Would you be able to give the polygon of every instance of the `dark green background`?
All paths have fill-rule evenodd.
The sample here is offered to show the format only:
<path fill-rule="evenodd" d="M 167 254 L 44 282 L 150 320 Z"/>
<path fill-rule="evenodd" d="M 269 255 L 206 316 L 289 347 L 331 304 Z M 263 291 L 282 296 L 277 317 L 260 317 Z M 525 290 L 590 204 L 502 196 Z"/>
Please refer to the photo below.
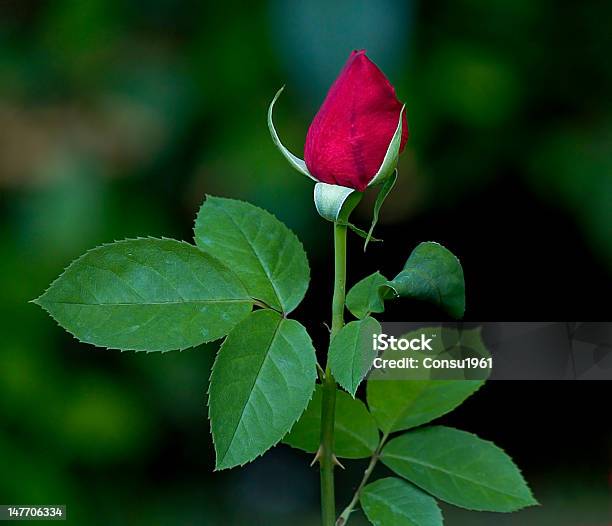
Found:
<path fill-rule="evenodd" d="M 190 241 L 193 219 L 205 193 L 246 199 L 272 211 L 300 235 L 310 256 L 314 284 L 296 315 L 307 325 L 319 347 L 324 346 L 332 273 L 329 227 L 313 211 L 311 182 L 290 169 L 270 142 L 265 119 L 267 104 L 281 84 L 288 86 L 277 106 L 276 124 L 286 144 L 300 155 L 308 124 L 351 48 L 365 48 L 396 86 L 400 99 L 406 102 L 411 138 L 401 159 L 399 184 L 385 205 L 378 234 L 387 241 L 362 253 L 358 239 L 350 242 L 350 284 L 377 268 L 392 276 L 419 240 L 439 240 L 460 256 L 466 272 L 468 320 L 609 320 L 612 291 L 611 6 L 609 2 L 558 2 L 550 0 L 460 0 L 443 2 L 357 1 L 264 2 L 141 0 L 4 0 L 0 2 L 0 266 L 2 341 L 0 345 L 0 504 L 67 504 L 72 524 L 189 525 L 317 525 L 318 478 L 307 457 L 282 446 L 242 470 L 213 473 L 213 455 L 206 418 L 206 388 L 215 345 L 178 353 L 148 355 L 99 350 L 79 344 L 30 303 L 73 258 L 99 243 L 140 235 L 171 236 Z M 511 515 L 470 514 L 446 507 L 448 525 L 605 525 L 610 523 L 612 438 L 609 383 L 506 383 L 490 384 L 446 422 L 474 431 L 504 447 L 521 465 L 543 507 Z M 401 321 L 441 317 L 434 309 L 403 302 L 386 319 Z M 355 465 L 339 475 L 338 500 L 345 502 L 364 466 Z M 367 225 L 372 200 L 367 199 L 354 218 Z"/>

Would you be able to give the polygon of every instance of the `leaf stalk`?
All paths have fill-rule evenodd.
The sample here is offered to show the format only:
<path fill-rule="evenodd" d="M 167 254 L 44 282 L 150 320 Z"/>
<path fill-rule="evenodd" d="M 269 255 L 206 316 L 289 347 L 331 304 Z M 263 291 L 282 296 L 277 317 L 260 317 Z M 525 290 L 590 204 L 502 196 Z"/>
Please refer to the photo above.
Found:
<path fill-rule="evenodd" d="M 355 492 L 350 502 L 340 515 L 335 526 L 345 526 L 359 499 L 360 493 L 367 483 L 380 457 L 380 454 L 385 443 L 388 437 L 388 434 L 384 434 L 380 441 L 378 446 L 371 458 L 360 483 Z"/>

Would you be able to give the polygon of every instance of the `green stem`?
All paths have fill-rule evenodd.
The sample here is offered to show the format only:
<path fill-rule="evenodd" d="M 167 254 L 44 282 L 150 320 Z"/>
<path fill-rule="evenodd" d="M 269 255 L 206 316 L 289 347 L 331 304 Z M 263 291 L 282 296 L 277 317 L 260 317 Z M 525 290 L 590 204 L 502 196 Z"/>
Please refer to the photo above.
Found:
<path fill-rule="evenodd" d="M 353 496 L 353 498 L 341 514 L 337 521 L 336 526 L 345 526 L 348 521 L 351 514 L 359 499 L 360 493 L 368 481 L 380 457 L 380 453 L 387 439 L 388 434 L 384 434 L 376 450 L 371 458 L 368 466 L 365 471 L 362 479 Z"/>
<path fill-rule="evenodd" d="M 322 519 L 322 526 L 334 526 L 336 517 L 335 504 L 334 477 L 334 463 L 333 454 L 334 432 L 336 389 L 335 382 L 328 369 L 326 369 L 326 376 L 323 386 L 323 391 L 321 421 L 321 441 L 319 452 L 321 491 Z"/>
<path fill-rule="evenodd" d="M 329 366 L 326 366 L 323 388 L 321 419 L 321 441 L 318 454 L 320 465 L 321 491 L 322 526 L 334 526 L 336 519 L 334 483 L 334 467 L 335 459 L 333 450 L 336 394 L 336 383 L 331 373 Z M 346 278 L 346 242 L 347 226 L 334 223 L 334 239 L 335 269 L 334 288 L 332 304 L 332 324 L 330 338 L 330 342 L 344 325 L 343 315 L 344 311 Z"/>
<path fill-rule="evenodd" d="M 334 228 L 335 269 L 334 290 L 332 304 L 332 317 L 331 340 L 344 325 L 344 318 L 343 318 L 345 299 L 346 277 L 346 248 L 347 226 L 335 223 Z"/>

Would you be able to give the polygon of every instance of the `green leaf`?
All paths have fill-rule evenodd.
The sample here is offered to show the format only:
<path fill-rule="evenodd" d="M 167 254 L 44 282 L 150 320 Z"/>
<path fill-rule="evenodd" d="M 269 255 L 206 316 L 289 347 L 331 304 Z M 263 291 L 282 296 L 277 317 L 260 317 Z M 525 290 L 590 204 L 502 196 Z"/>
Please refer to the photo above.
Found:
<path fill-rule="evenodd" d="M 364 194 L 353 189 L 338 185 L 319 182 L 314 186 L 314 200 L 315 206 L 320 216 L 332 222 L 338 222 L 344 224 L 348 223 L 348 218 L 363 196 Z"/>
<path fill-rule="evenodd" d="M 197 216 L 195 227 L 195 242 L 201 249 L 219 259 L 235 272 L 242 281 L 250 295 L 274 309 L 287 313 L 291 312 L 302 300 L 307 289 L 309 281 L 309 267 L 305 252 L 298 238 L 281 222 L 268 212 L 248 203 L 236 200 L 208 196 Z"/>
<path fill-rule="evenodd" d="M 141 351 L 164 351 L 187 348 L 223 337 L 252 310 L 252 300 L 238 278 L 218 261 L 189 244 L 169 239 L 137 239 L 122 241 L 102 246 L 89 251 L 73 262 L 57 280 L 35 302 L 44 308 L 63 327 L 81 341 L 102 347 Z"/>
<path fill-rule="evenodd" d="M 450 503 L 470 510 L 504 512 L 511 512 L 537 503 L 519 470 L 508 455 L 494 444 L 469 433 L 448 427 L 434 426 L 411 431 L 392 440 L 385 446 L 381 455 L 382 462 L 398 474 L 440 499 Z"/>
<path fill-rule="evenodd" d="M 368 405 L 380 429 L 385 433 L 400 431 L 412 428 L 429 422 L 455 409 L 483 385 L 485 381 L 475 380 L 414 380 L 410 381 L 392 380 L 376 380 L 370 379 L 367 383 L 367 397 Z"/>
<path fill-rule="evenodd" d="M 356 283 L 349 291 L 346 297 L 346 305 L 348 309 L 356 318 L 361 319 L 373 313 L 380 313 L 384 311 L 384 303 L 379 292 L 380 286 L 387 282 L 387 278 L 377 271 Z"/>
<path fill-rule="evenodd" d="M 359 385 L 372 366 L 376 353 L 373 346 L 373 336 L 378 334 L 382 331 L 379 322 L 370 316 L 360 320 L 350 322 L 341 329 L 331 342 L 328 355 L 329 366 L 337 382 L 354 396 Z"/>
<path fill-rule="evenodd" d="M 441 512 L 435 499 L 403 480 L 393 477 L 378 480 L 364 487 L 360 494 L 360 502 L 367 517 L 374 526 L 442 526 L 443 520 Z"/>
<path fill-rule="evenodd" d="M 405 109 L 405 104 L 401 110 L 399 115 L 398 124 L 389 145 L 382 163 L 378 171 L 367 186 L 370 187 L 374 186 L 382 182 L 391 175 L 396 168 L 399 156 L 401 143 L 403 122 L 402 116 Z"/>
<path fill-rule="evenodd" d="M 284 89 L 284 86 L 278 90 L 269 106 L 268 113 L 268 126 L 273 142 L 292 167 L 304 175 L 317 182 L 317 179 L 310 174 L 304 161 L 293 154 L 282 144 L 273 124 L 273 111 L 274 105 Z"/>
<path fill-rule="evenodd" d="M 233 329 L 221 347 L 212 370 L 209 393 L 209 413 L 216 454 L 216 468 L 223 469 L 244 464 L 254 459 L 279 442 L 301 415 L 310 400 L 315 386 L 316 374 L 316 360 L 314 348 L 305 328 L 299 322 L 284 318 L 275 311 L 266 309 L 255 311 Z"/>
<path fill-rule="evenodd" d="M 364 253 L 367 248 L 368 243 L 372 238 L 373 231 L 378 221 L 380 210 L 384 202 L 394 186 L 397 180 L 397 170 L 396 170 L 386 179 L 385 179 L 379 191 L 374 205 L 372 222 L 364 243 Z"/>
<path fill-rule="evenodd" d="M 463 271 L 459 260 L 446 248 L 436 242 L 425 242 L 418 245 L 412 252 L 403 269 L 393 280 L 388 282 L 382 287 L 383 297 L 388 298 L 395 296 L 413 298 L 430 302 L 438 306 L 456 318 L 461 318 L 465 310 L 465 287 Z"/>
<path fill-rule="evenodd" d="M 335 442 L 334 451 L 337 456 L 341 458 L 357 459 L 370 457 L 378 447 L 379 434 L 374 420 L 361 401 L 353 398 L 345 392 L 338 390 L 336 394 L 335 427 Z M 321 386 L 317 385 L 314 396 L 304 413 L 288 435 L 284 438 L 283 442 L 295 448 L 311 453 L 316 453 L 320 443 L 320 433 L 322 390 Z"/>

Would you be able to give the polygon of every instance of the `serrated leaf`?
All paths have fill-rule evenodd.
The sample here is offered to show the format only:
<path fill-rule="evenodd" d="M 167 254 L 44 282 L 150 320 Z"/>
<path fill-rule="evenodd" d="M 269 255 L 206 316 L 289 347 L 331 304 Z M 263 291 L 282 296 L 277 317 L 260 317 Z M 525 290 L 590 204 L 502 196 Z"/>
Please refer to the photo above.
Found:
<path fill-rule="evenodd" d="M 392 440 L 384 447 L 381 456 L 382 462 L 396 473 L 440 499 L 457 506 L 472 510 L 484 511 L 509 512 L 537 504 L 519 470 L 508 455 L 493 443 L 483 440 L 472 434 L 448 427 L 434 426 L 411 431 Z"/>
<path fill-rule="evenodd" d="M 312 180 L 317 181 L 315 177 L 310 174 L 304 161 L 293 154 L 282 144 L 273 123 L 273 111 L 274 105 L 284 89 L 284 86 L 278 90 L 269 106 L 268 113 L 268 126 L 273 142 L 292 167 Z"/>
<path fill-rule="evenodd" d="M 438 306 L 456 318 L 461 318 L 465 310 L 465 287 L 463 271 L 459 260 L 446 248 L 436 242 L 425 242 L 419 244 L 412 252 L 403 269 L 393 280 L 386 283 L 381 289 L 385 297 L 407 297 L 430 302 Z"/>
<path fill-rule="evenodd" d="M 368 405 L 380 429 L 385 433 L 406 430 L 429 422 L 455 409 L 483 385 L 484 381 L 476 380 L 376 380 L 370 379 L 367 383 L 367 399 Z"/>
<path fill-rule="evenodd" d="M 328 356 L 328 363 L 337 382 L 353 396 L 354 396 L 359 385 L 370 369 L 376 354 L 373 345 L 373 336 L 378 334 L 382 331 L 379 322 L 371 317 L 367 317 L 362 320 L 353 321 L 344 326 L 336 335 L 330 345 Z"/>
<path fill-rule="evenodd" d="M 223 337 L 252 310 L 252 300 L 236 276 L 218 261 L 189 244 L 169 239 L 137 239 L 122 241 L 102 246 L 89 251 L 73 262 L 57 280 L 35 302 L 42 306 L 58 323 L 81 341 L 102 347 L 141 351 L 164 351 L 187 348 Z"/>
<path fill-rule="evenodd" d="M 346 297 L 346 305 L 348 309 L 356 318 L 361 319 L 372 313 L 379 313 L 384 312 L 384 303 L 380 295 L 379 290 L 380 286 L 387 282 L 387 278 L 377 271 L 356 283 L 349 291 Z"/>
<path fill-rule="evenodd" d="M 443 522 L 442 514 L 435 499 L 403 480 L 393 477 L 378 480 L 364 487 L 360 494 L 360 502 L 367 517 L 374 526 L 441 526 Z"/>
<path fill-rule="evenodd" d="M 335 423 L 335 440 L 334 453 L 341 458 L 357 459 L 370 457 L 378 447 L 379 434 L 374 420 L 362 401 L 353 398 L 343 391 L 337 391 L 336 396 Z M 282 441 L 295 448 L 311 453 L 316 453 L 320 443 L 320 435 L 322 390 L 321 385 L 316 385 L 315 393 L 306 410 L 287 436 Z"/>
<path fill-rule="evenodd" d="M 242 281 L 248 292 L 255 298 L 262 301 L 267 305 L 286 314 L 290 312 L 301 302 L 307 289 L 309 281 L 309 269 L 307 257 L 299 240 L 285 225 L 268 212 L 248 203 L 236 200 L 208 196 L 197 216 L 195 227 L 195 240 L 198 247 L 211 254 L 231 268 Z"/>
<path fill-rule="evenodd" d="M 245 464 L 263 453 L 282 439 L 306 408 L 314 390 L 316 377 L 316 362 L 315 351 L 305 328 L 297 321 L 284 318 L 275 311 L 265 309 L 253 312 L 232 330 L 221 347 L 212 370 L 209 393 L 209 413 L 216 454 L 216 469 L 223 469 Z"/>

